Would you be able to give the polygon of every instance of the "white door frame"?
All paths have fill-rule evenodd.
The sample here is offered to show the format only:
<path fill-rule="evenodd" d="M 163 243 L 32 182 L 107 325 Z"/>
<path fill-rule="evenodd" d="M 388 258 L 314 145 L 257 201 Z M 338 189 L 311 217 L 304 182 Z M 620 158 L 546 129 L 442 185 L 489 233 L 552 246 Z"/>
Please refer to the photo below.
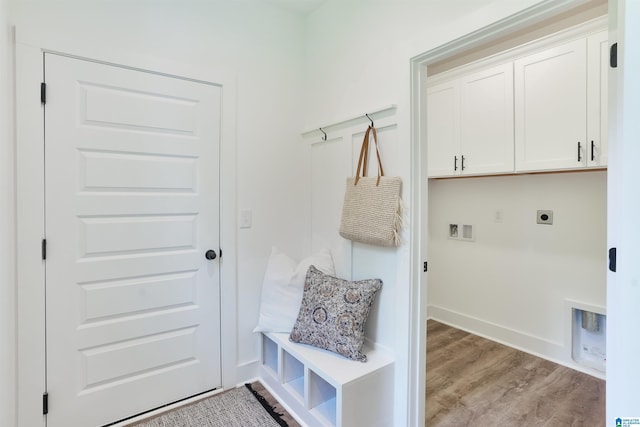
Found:
<path fill-rule="evenodd" d="M 637 304 L 640 298 L 639 276 L 640 270 L 637 260 L 640 249 L 640 227 L 637 220 L 640 209 L 637 194 L 637 186 L 640 181 L 640 169 L 636 166 L 639 153 L 640 124 L 637 118 L 640 107 L 640 81 L 638 77 L 640 70 L 639 29 L 640 17 L 640 2 L 633 0 L 609 0 L 610 40 L 618 43 L 618 66 L 609 76 L 610 95 L 609 100 L 609 171 L 607 183 L 608 203 L 607 219 L 608 223 L 608 248 L 617 247 L 617 265 L 616 272 L 607 271 L 607 378 L 606 390 L 607 425 L 616 425 L 616 418 L 640 417 L 640 400 L 638 389 L 640 378 L 640 368 L 637 362 L 637 356 L 640 351 L 640 341 L 636 338 L 640 320 L 637 314 Z"/>
<path fill-rule="evenodd" d="M 411 213 L 412 233 L 412 289 L 411 308 L 412 316 L 409 391 L 409 410 L 411 426 L 423 426 L 425 418 L 426 346 L 427 292 L 428 278 L 418 266 L 422 266 L 424 261 L 428 261 L 428 182 L 427 159 L 427 125 L 426 120 L 427 104 L 426 99 L 427 77 L 427 67 L 431 64 L 523 29 L 530 25 L 543 21 L 575 7 L 586 4 L 589 0 L 544 0 L 534 6 L 414 57 L 410 60 L 411 84 L 411 154 L 412 162 L 411 185 L 413 189 Z"/>
<path fill-rule="evenodd" d="M 40 102 L 40 85 L 43 80 L 43 52 L 51 52 L 88 60 L 197 81 L 218 84 L 222 87 L 220 162 L 220 219 L 221 223 L 220 240 L 224 255 L 220 260 L 221 276 L 221 306 L 222 382 L 224 389 L 237 385 L 236 328 L 236 216 L 236 86 L 235 75 L 228 71 L 214 71 L 124 52 L 111 52 L 98 58 L 91 57 L 95 53 L 85 50 L 75 51 L 65 46 L 49 46 L 45 40 L 35 46 L 21 40 L 21 32 L 17 31 L 16 46 L 16 86 L 17 246 L 18 402 L 18 427 L 45 426 L 45 418 L 42 414 L 42 395 L 46 390 L 45 353 L 45 270 L 41 255 L 41 240 L 45 237 L 44 196 L 44 135 L 43 108 Z M 51 396 L 52 407 L 55 398 Z"/>

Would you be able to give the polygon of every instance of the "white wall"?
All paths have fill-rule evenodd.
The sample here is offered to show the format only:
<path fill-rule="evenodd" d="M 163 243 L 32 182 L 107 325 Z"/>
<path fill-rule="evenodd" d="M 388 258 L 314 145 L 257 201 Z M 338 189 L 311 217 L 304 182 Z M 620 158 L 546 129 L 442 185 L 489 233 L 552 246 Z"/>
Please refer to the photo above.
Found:
<path fill-rule="evenodd" d="M 430 315 L 453 324 L 572 366 L 571 347 L 567 341 L 570 332 L 568 300 L 606 308 L 606 171 L 591 172 L 429 180 L 429 245 L 431 266 L 428 295 Z M 475 241 L 464 241 L 447 238 L 449 223 L 472 224 L 475 230 Z M 537 209 L 553 210 L 553 225 L 536 224 Z"/>
<path fill-rule="evenodd" d="M 396 279 L 398 248 L 378 247 L 351 242 L 339 236 L 339 229 L 346 181 L 347 177 L 355 175 L 357 162 L 365 131 L 369 122 L 365 120 L 360 124 L 354 124 L 337 129 L 329 129 L 327 142 L 311 138 L 311 207 L 312 247 L 316 250 L 326 247 L 331 248 L 335 259 L 336 274 L 340 277 L 356 280 L 371 278 L 381 278 L 383 285 L 375 300 L 366 325 L 366 338 L 392 351 L 395 346 L 394 323 L 388 320 L 394 318 L 397 281 Z M 398 174 L 399 168 L 398 136 L 395 117 L 376 119 L 377 139 L 386 175 Z M 377 164 L 375 160 L 375 152 L 371 148 L 368 173 L 371 177 L 377 175 Z"/>
<path fill-rule="evenodd" d="M 0 426 L 15 426 L 16 410 L 16 397 L 15 358 L 16 353 L 15 316 L 15 212 L 14 200 L 15 196 L 14 161 L 15 152 L 12 136 L 12 118 L 11 105 L 13 96 L 10 83 L 11 65 L 11 49 L 10 32 L 8 16 L 8 4 L 6 0 L 0 0 Z"/>
<path fill-rule="evenodd" d="M 220 70 L 235 76 L 237 93 L 224 96 L 235 96 L 237 165 L 224 164 L 223 168 L 233 170 L 237 180 L 237 207 L 251 209 L 253 213 L 253 228 L 237 230 L 237 303 L 238 320 L 237 365 L 251 367 L 258 359 L 258 337 L 250 332 L 256 324 L 263 273 L 273 244 L 292 254 L 307 255 L 310 250 L 308 198 L 304 179 L 303 148 L 300 142 L 304 36 L 304 18 L 260 2 L 198 1 L 104 1 L 100 0 L 55 2 L 40 1 L 10 1 L 11 20 L 24 42 L 40 47 L 46 41 L 47 45 L 67 47 L 72 52 L 90 52 L 92 58 L 114 57 L 113 52 L 124 52 L 128 56 L 137 55 L 211 71 L 213 77 Z M 2 205 L 2 218 L 13 209 L 13 201 Z M 256 375 L 258 371 L 247 369 L 245 375 Z"/>
<path fill-rule="evenodd" d="M 310 128 L 364 112 L 376 107 L 397 103 L 403 99 L 408 81 L 398 78 L 400 73 L 408 69 L 410 58 L 476 30 L 540 2 L 540 0 L 453 0 L 439 1 L 405 0 L 400 2 L 386 1 L 352 0 L 348 1 L 328 0 L 326 4 L 313 13 L 307 20 L 307 92 L 305 98 L 305 128 Z M 402 104 L 401 109 L 408 108 L 408 104 Z"/>

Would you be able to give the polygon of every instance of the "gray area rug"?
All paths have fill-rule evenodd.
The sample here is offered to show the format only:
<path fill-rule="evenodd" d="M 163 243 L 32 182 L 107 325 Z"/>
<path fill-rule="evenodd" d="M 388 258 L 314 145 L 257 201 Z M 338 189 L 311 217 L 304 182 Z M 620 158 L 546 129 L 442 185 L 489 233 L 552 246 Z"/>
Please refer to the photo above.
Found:
<path fill-rule="evenodd" d="M 250 390 L 245 387 L 239 387 L 172 411 L 134 425 L 136 427 L 280 427 L 279 423 L 275 421 Z"/>

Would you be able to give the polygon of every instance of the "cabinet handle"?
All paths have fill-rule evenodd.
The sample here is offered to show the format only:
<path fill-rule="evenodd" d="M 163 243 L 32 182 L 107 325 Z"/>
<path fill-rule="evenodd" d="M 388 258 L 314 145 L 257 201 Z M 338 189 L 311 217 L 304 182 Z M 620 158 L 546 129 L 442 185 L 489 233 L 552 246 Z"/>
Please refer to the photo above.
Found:
<path fill-rule="evenodd" d="M 461 159 L 461 169 L 463 172 L 465 168 L 464 163 L 465 158 L 462 154 Z"/>
<path fill-rule="evenodd" d="M 457 166 L 457 156 L 454 156 L 454 171 L 457 171 L 458 167 Z"/>
<path fill-rule="evenodd" d="M 577 150 L 578 158 L 578 159 L 579 164 L 582 160 L 581 151 L 581 144 L 582 143 L 578 142 L 578 152 Z"/>
<path fill-rule="evenodd" d="M 595 155 L 594 153 L 595 149 L 595 145 L 593 139 L 591 142 L 591 161 L 595 161 Z"/>

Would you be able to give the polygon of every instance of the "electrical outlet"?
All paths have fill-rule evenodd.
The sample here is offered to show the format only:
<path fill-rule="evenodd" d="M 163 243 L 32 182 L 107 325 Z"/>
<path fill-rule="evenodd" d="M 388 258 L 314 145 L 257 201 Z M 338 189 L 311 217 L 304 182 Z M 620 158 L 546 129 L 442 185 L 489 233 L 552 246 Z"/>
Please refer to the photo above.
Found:
<path fill-rule="evenodd" d="M 553 224 L 553 211 L 551 210 L 538 210 L 537 213 L 537 222 L 538 224 L 551 225 Z"/>

